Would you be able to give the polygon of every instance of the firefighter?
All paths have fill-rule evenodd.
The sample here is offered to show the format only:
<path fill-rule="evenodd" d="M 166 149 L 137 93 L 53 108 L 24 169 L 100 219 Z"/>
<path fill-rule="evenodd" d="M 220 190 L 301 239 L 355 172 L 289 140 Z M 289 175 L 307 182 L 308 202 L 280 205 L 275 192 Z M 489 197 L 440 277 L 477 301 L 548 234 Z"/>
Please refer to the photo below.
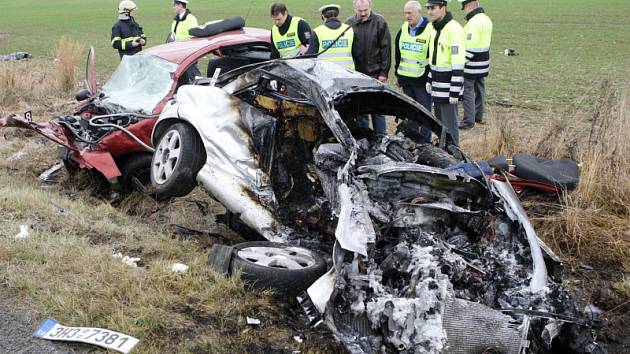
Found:
<path fill-rule="evenodd" d="M 493 26 L 492 22 L 479 5 L 478 1 L 472 0 L 458 0 L 462 5 L 462 10 L 465 11 L 467 23 L 464 27 L 464 31 L 466 40 L 466 62 L 464 70 L 464 93 L 463 97 L 464 111 L 464 117 L 459 129 L 470 129 L 477 123 L 483 124 L 483 115 L 485 95 L 485 78 L 489 72 L 490 57 L 489 50 Z"/>
<path fill-rule="evenodd" d="M 406 95 L 412 98 L 424 106 L 430 112 L 432 108 L 431 96 L 426 90 L 427 78 L 430 70 L 428 56 L 428 50 L 430 38 L 435 32 L 432 25 L 427 18 L 422 16 L 422 5 L 417 1 L 408 1 L 405 5 L 403 11 L 406 22 L 404 22 L 395 39 L 395 72 L 398 80 L 398 84 Z M 420 137 L 423 142 L 431 142 L 431 131 L 429 127 L 419 127 Z"/>
<path fill-rule="evenodd" d="M 137 7 L 133 1 L 124 0 L 119 3 L 118 10 L 119 15 L 118 20 L 112 28 L 111 41 L 113 48 L 117 49 L 120 57 L 122 60 L 123 55 L 132 55 L 140 51 L 145 44 L 146 46 L 146 37 L 141 28 L 134 18 Z"/>
<path fill-rule="evenodd" d="M 338 19 L 341 7 L 335 4 L 322 6 L 319 10 L 324 24 L 314 29 L 313 34 L 312 46 L 309 49 L 309 53 L 320 53 L 318 57 L 330 61 L 334 62 L 347 68 L 354 70 L 354 58 L 356 51 L 355 36 L 352 28 Z"/>
<path fill-rule="evenodd" d="M 271 59 L 295 57 L 306 53 L 311 43 L 312 37 L 311 29 L 308 23 L 299 17 L 295 17 L 289 14 L 285 3 L 274 3 L 270 8 L 271 17 L 274 23 L 271 32 L 271 40 L 273 44 L 271 54 Z"/>
<path fill-rule="evenodd" d="M 175 14 L 174 20 L 171 26 L 171 31 L 168 42 L 173 41 L 185 40 L 191 38 L 189 31 L 190 29 L 198 26 L 198 22 L 196 18 L 187 7 L 189 0 L 174 0 L 173 3 L 173 10 Z"/>
<path fill-rule="evenodd" d="M 465 39 L 463 27 L 453 19 L 452 15 L 447 9 L 447 0 L 428 0 L 426 5 L 428 16 L 436 32 L 431 38 L 429 45 L 429 53 L 430 71 L 426 87 L 427 91 L 431 93 L 434 107 L 435 116 L 441 121 L 444 128 L 449 132 L 451 137 L 444 143 L 459 145 L 459 134 L 457 112 L 457 104 L 463 92 L 465 56 Z"/>

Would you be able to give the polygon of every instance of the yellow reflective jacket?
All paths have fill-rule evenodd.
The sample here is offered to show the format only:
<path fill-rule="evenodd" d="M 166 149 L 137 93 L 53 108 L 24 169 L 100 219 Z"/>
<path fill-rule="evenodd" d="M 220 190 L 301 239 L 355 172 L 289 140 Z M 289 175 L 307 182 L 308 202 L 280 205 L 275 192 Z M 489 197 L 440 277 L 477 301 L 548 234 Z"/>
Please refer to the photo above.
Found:
<path fill-rule="evenodd" d="M 354 62 L 352 56 L 352 48 L 354 36 L 354 30 L 347 25 L 342 23 L 340 27 L 336 29 L 332 29 L 324 25 L 322 25 L 314 29 L 314 31 L 317 36 L 319 48 L 319 53 L 321 53 L 318 57 L 341 65 L 349 69 L 354 70 Z M 339 37 L 342 33 L 344 34 L 340 37 Z"/>

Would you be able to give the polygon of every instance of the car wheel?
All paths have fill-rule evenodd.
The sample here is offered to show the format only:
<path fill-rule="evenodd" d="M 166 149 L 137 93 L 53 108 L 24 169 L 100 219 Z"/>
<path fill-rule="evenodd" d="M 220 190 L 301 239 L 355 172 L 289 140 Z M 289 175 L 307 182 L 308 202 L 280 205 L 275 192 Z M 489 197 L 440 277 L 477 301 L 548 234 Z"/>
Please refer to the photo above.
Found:
<path fill-rule="evenodd" d="M 205 151 L 202 141 L 193 127 L 185 123 L 176 123 L 166 129 L 157 140 L 158 142 L 151 163 L 151 181 L 156 189 L 156 194 L 162 198 L 183 196 L 191 192 L 197 186 L 196 179 L 197 174 L 205 162 Z"/>
<path fill-rule="evenodd" d="M 260 289 L 274 289 L 279 295 L 294 296 L 304 291 L 316 280 L 326 272 L 326 263 L 322 258 L 310 250 L 300 247 L 294 247 L 284 244 L 264 241 L 240 243 L 234 246 L 231 268 L 231 272 L 240 271 L 242 279 Z"/>
<path fill-rule="evenodd" d="M 152 155 L 145 153 L 138 153 L 136 154 L 132 154 L 126 157 L 121 161 L 120 166 L 121 178 L 120 176 L 119 181 L 122 191 L 128 193 L 134 191 L 145 191 L 147 186 L 151 183 L 150 174 Z"/>

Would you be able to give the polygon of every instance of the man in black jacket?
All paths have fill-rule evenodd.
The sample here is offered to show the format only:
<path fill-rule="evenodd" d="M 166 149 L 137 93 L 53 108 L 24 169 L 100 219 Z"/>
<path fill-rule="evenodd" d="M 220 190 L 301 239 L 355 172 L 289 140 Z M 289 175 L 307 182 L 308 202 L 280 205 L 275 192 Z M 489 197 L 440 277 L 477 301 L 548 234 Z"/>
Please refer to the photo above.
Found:
<path fill-rule="evenodd" d="M 132 55 L 140 51 L 141 51 L 142 46 L 146 45 L 146 37 L 138 23 L 134 20 L 135 12 L 137 8 L 136 4 L 132 1 L 124 0 L 119 3 L 119 13 L 118 20 L 112 28 L 111 42 L 114 49 L 118 49 L 121 60 L 124 55 Z"/>
<path fill-rule="evenodd" d="M 391 37 L 387 23 L 382 15 L 373 12 L 371 8 L 372 4 L 372 0 L 353 0 L 355 15 L 346 20 L 346 24 L 352 26 L 355 33 L 358 48 L 355 66 L 356 71 L 360 72 L 377 79 L 382 82 L 386 83 L 391 65 Z M 372 115 L 372 121 L 373 129 L 378 134 L 383 136 L 386 132 L 386 125 L 385 116 L 381 115 Z M 358 125 L 367 128 L 369 124 L 367 116 L 363 116 L 358 119 Z"/>

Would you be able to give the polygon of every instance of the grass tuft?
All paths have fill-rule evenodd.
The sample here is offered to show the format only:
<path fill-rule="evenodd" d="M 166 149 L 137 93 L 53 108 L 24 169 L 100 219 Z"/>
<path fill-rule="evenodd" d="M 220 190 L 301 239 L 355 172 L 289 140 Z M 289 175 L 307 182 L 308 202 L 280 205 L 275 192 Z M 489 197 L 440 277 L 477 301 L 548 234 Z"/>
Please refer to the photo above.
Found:
<path fill-rule="evenodd" d="M 63 93 L 68 94 L 75 90 L 76 86 L 77 78 L 76 72 L 84 50 L 84 45 L 65 36 L 62 36 L 59 40 L 58 44 L 55 50 L 55 59 L 57 66 L 57 71 L 59 87 Z"/>

